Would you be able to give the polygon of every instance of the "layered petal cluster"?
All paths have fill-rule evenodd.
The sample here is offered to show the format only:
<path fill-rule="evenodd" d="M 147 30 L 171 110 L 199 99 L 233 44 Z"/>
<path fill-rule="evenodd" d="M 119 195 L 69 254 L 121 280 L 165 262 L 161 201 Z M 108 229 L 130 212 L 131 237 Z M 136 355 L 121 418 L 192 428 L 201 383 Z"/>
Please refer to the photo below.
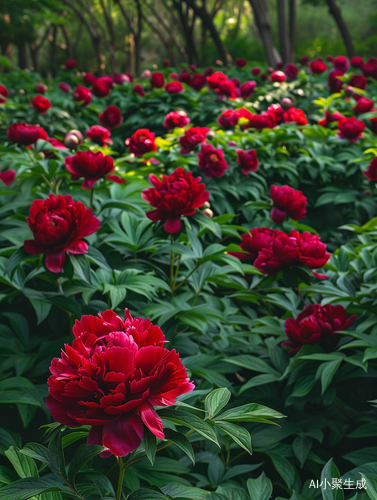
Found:
<path fill-rule="evenodd" d="M 3 171 L 2 172 L 0 168 L 0 180 L 7 186 L 11 184 L 14 181 L 16 176 L 16 172 L 14 170 L 10 169 Z"/>
<path fill-rule="evenodd" d="M 163 221 L 165 230 L 170 233 L 177 233 L 181 228 L 181 217 L 186 216 L 195 215 L 196 209 L 203 206 L 209 199 L 209 194 L 204 183 L 201 183 L 201 177 L 194 178 L 191 172 L 186 172 L 183 168 L 179 167 L 169 176 L 163 175 L 161 180 L 152 174 L 148 178 L 155 188 L 148 188 L 142 192 L 142 198 L 156 209 L 151 211 L 146 214 L 149 219 L 155 222 L 159 220 Z"/>
<path fill-rule="evenodd" d="M 369 181 L 373 182 L 377 182 L 377 157 L 375 157 L 371 162 L 369 165 L 367 170 L 362 172 L 367 177 Z"/>
<path fill-rule="evenodd" d="M 221 97 L 227 97 L 231 99 L 235 99 L 238 95 L 237 88 L 233 81 L 229 80 L 229 79 L 224 73 L 220 72 L 215 72 L 207 77 L 207 81 L 210 88 L 215 90 Z"/>
<path fill-rule="evenodd" d="M 107 144 L 111 145 L 113 143 L 111 139 L 110 140 L 111 134 L 111 133 L 107 128 L 97 125 L 95 125 L 86 130 L 86 134 L 87 138 L 93 142 L 102 146 L 104 146 Z"/>
<path fill-rule="evenodd" d="M 150 80 L 152 87 L 157 88 L 163 88 L 165 84 L 165 81 L 163 73 L 159 72 L 156 72 L 152 73 Z"/>
<path fill-rule="evenodd" d="M 327 65 L 322 61 L 315 60 L 317 61 L 311 61 L 309 71 L 314 74 L 322 74 L 327 69 Z"/>
<path fill-rule="evenodd" d="M 104 111 L 104 112 L 99 115 L 99 121 L 102 126 L 110 130 L 121 126 L 123 119 L 122 113 L 118 107 L 113 105 L 109 105 Z"/>
<path fill-rule="evenodd" d="M 271 185 L 270 193 L 274 206 L 271 212 L 271 219 L 277 223 L 281 223 L 285 220 L 287 216 L 294 220 L 299 220 L 305 217 L 306 211 L 307 199 L 302 192 L 294 189 L 287 185 L 281 186 Z"/>
<path fill-rule="evenodd" d="M 184 135 L 179 138 L 179 143 L 182 148 L 180 152 L 181 155 L 190 153 L 197 146 L 206 142 L 208 132 L 210 132 L 210 129 L 206 127 L 191 127 L 185 131 Z"/>
<path fill-rule="evenodd" d="M 82 106 L 86 106 L 90 103 L 92 99 L 92 95 L 90 90 L 85 87 L 78 85 L 75 89 L 73 95 L 73 99 L 77 102 L 81 104 Z"/>
<path fill-rule="evenodd" d="M 24 123 L 18 122 L 20 123 L 15 123 L 10 126 L 7 131 L 7 136 L 10 141 L 19 145 L 25 145 L 27 146 L 35 143 L 39 138 L 46 139 L 48 137 L 44 129 L 36 125 L 31 125 Z M 44 132 L 44 136 L 40 135 L 41 130 Z"/>
<path fill-rule="evenodd" d="M 45 115 L 47 112 L 52 106 L 49 100 L 41 95 L 36 95 L 30 102 L 30 103 L 35 110 L 39 113 Z"/>
<path fill-rule="evenodd" d="M 95 183 L 101 179 L 106 177 L 108 180 L 119 183 L 123 183 L 126 181 L 115 175 L 108 175 L 113 172 L 115 168 L 113 160 L 110 156 L 104 155 L 100 152 L 95 153 L 89 150 L 90 151 L 79 151 L 73 156 L 67 156 L 65 159 L 65 166 L 67 170 L 71 175 L 71 180 L 77 180 L 83 176 L 84 180 L 81 186 L 84 189 L 92 189 Z"/>
<path fill-rule="evenodd" d="M 291 107 L 283 113 L 283 119 L 285 123 L 295 122 L 298 125 L 307 125 L 308 121 L 306 116 L 303 110 L 297 108 Z"/>
<path fill-rule="evenodd" d="M 167 84 L 166 83 L 165 90 L 170 94 L 174 94 L 183 92 L 184 89 L 180 81 L 174 81 Z"/>
<path fill-rule="evenodd" d="M 223 129 L 229 129 L 233 127 L 237 124 L 239 120 L 239 116 L 236 110 L 229 109 L 224 111 L 217 121 Z"/>
<path fill-rule="evenodd" d="M 165 116 L 164 125 L 168 130 L 172 130 L 175 128 L 182 128 L 189 124 L 191 120 L 190 119 L 184 111 L 172 111 Z"/>
<path fill-rule="evenodd" d="M 9 94 L 7 88 L 2 85 L 0 85 L 0 104 L 2 104 L 6 103 L 6 100 Z"/>
<path fill-rule="evenodd" d="M 76 254 L 88 253 L 88 245 L 82 238 L 90 235 L 98 230 L 100 226 L 100 221 L 91 213 L 91 209 L 87 209 L 83 203 L 79 202 L 74 202 L 70 195 L 63 195 L 56 196 L 51 193 L 47 199 L 37 199 L 32 204 L 27 222 L 35 238 L 24 241 L 24 248 L 28 253 L 36 255 L 45 254 L 46 258 L 45 262 L 48 269 L 53 272 L 61 272 L 66 258 L 66 252 Z"/>
<path fill-rule="evenodd" d="M 275 71 L 273 71 L 270 76 L 270 81 L 272 82 L 276 82 L 281 83 L 285 81 L 286 80 L 286 76 L 284 72 L 279 70 Z"/>
<path fill-rule="evenodd" d="M 110 309 L 97 316 L 84 316 L 75 322 L 73 329 L 74 339 L 71 346 L 66 344 L 60 358 L 53 359 L 50 369 L 52 375 L 48 378 L 49 394 L 46 402 L 53 418 L 59 422 L 70 427 L 91 426 L 88 437 L 88 445 L 98 444 L 105 446 L 112 455 L 125 456 L 137 448 L 140 444 L 146 427 L 160 439 L 164 439 L 163 424 L 154 407 L 159 406 L 169 406 L 175 403 L 177 396 L 193 390 L 194 386 L 189 380 L 187 373 L 176 351 L 165 348 L 165 336 L 159 327 L 144 319 L 137 317 L 133 318 L 126 308 L 124 321 Z"/>
<path fill-rule="evenodd" d="M 199 161 L 198 167 L 204 171 L 204 176 L 208 178 L 213 177 L 222 177 L 226 171 L 229 167 L 224 157 L 223 150 L 214 148 L 212 145 L 206 144 L 202 146 L 201 151 L 198 155 Z"/>
<path fill-rule="evenodd" d="M 282 345 L 291 348 L 290 353 L 296 353 L 303 345 L 320 343 L 323 347 L 333 347 L 336 343 L 338 339 L 336 332 L 347 329 L 357 317 L 356 313 L 348 318 L 346 309 L 340 305 L 334 305 L 329 304 L 322 306 L 318 304 L 310 304 L 304 311 L 300 313 L 296 319 L 288 318 L 285 322 L 285 332 L 289 340 L 283 342 Z"/>
<path fill-rule="evenodd" d="M 365 123 L 359 120 L 357 120 L 355 116 L 348 118 L 344 118 L 338 121 L 338 128 L 339 130 L 337 134 L 338 136 L 351 142 L 355 142 L 361 137 L 363 132 L 365 128 Z"/>
<path fill-rule="evenodd" d="M 256 150 L 249 150 L 245 151 L 241 150 L 237 150 L 237 162 L 241 167 L 243 174 L 247 175 L 251 171 L 257 171 L 259 163 L 257 156 Z"/>
<path fill-rule="evenodd" d="M 138 129 L 130 138 L 126 139 L 125 143 L 129 148 L 131 153 L 138 157 L 140 157 L 147 153 L 157 151 L 157 146 L 155 142 L 155 134 L 148 129 Z"/>
<path fill-rule="evenodd" d="M 112 86 L 113 86 L 113 79 L 110 77 L 105 77 L 107 76 L 98 78 L 93 82 L 92 87 L 92 93 L 97 97 L 102 98 L 106 97 L 110 94 Z"/>
<path fill-rule="evenodd" d="M 318 123 L 321 126 L 329 126 L 331 123 L 336 122 L 338 123 L 339 121 L 345 117 L 342 115 L 337 111 L 333 112 L 333 113 L 327 110 L 325 110 L 325 118 L 319 120 Z"/>

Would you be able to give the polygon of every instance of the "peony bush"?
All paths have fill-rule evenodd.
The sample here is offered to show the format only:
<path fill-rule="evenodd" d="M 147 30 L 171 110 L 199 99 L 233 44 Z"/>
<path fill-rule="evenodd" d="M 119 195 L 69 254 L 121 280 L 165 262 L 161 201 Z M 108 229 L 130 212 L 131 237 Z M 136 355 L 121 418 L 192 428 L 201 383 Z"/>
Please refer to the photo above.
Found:
<path fill-rule="evenodd" d="M 232 67 L 172 69 L 167 65 L 139 76 L 82 74 L 75 61 L 67 61 L 55 80 L 42 80 L 41 75 L 15 70 L 0 75 L 0 426 L 0 498 L 6 500 L 120 500 L 179 499 L 240 500 L 375 499 L 377 494 L 376 407 L 377 314 L 376 309 L 377 244 L 377 59 L 328 57 L 326 62 L 305 57 L 299 63 L 265 69 L 238 58 Z"/>

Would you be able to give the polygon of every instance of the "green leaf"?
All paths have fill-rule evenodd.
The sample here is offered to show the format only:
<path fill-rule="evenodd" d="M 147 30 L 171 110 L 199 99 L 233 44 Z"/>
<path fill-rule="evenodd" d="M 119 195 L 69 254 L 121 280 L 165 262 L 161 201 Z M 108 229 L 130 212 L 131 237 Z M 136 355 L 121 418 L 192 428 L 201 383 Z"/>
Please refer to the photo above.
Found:
<path fill-rule="evenodd" d="M 231 396 L 231 392 L 226 388 L 220 388 L 212 391 L 205 399 L 205 408 L 208 413 L 208 418 L 212 418 L 220 412 L 226 405 L 229 401 Z"/>
<path fill-rule="evenodd" d="M 266 477 L 264 472 L 257 478 L 255 479 L 248 479 L 247 483 L 247 487 L 251 500 L 268 500 L 271 496 L 273 488 L 272 483 L 270 479 Z"/>
<path fill-rule="evenodd" d="M 165 438 L 171 441 L 179 447 L 190 459 L 195 466 L 195 455 L 193 451 L 192 445 L 185 435 L 183 434 L 168 428 L 164 429 Z"/>
<path fill-rule="evenodd" d="M 235 442 L 249 453 L 252 454 L 251 437 L 248 431 L 244 428 L 238 425 L 232 423 L 226 422 L 217 422 L 216 420 L 215 424 L 221 429 L 229 435 Z"/>
<path fill-rule="evenodd" d="M 321 382 L 322 388 L 321 395 L 325 392 L 327 388 L 330 384 L 338 368 L 342 361 L 342 359 L 337 359 L 339 360 L 334 360 L 321 365 L 320 367 L 321 371 Z"/>
<path fill-rule="evenodd" d="M 365 476 L 367 475 L 361 474 L 362 478 L 365 480 L 366 486 L 366 492 L 370 498 L 372 500 L 377 500 L 377 477 Z"/>
<path fill-rule="evenodd" d="M 146 453 L 147 457 L 151 464 L 153 466 L 157 449 L 157 443 L 156 436 L 146 427 L 145 426 L 142 442 L 142 446 L 143 446 Z"/>
<path fill-rule="evenodd" d="M 341 479 L 340 473 L 333 461 L 331 458 L 326 464 L 322 470 L 321 475 L 321 481 L 322 485 L 321 488 L 323 500 L 344 500 L 344 495 L 343 488 L 331 488 L 332 479 Z"/>
<path fill-rule="evenodd" d="M 269 456 L 270 456 L 277 471 L 283 479 L 287 485 L 289 489 L 292 489 L 294 483 L 295 477 L 295 470 L 293 466 L 288 459 L 279 454 L 272 452 L 268 452 Z"/>
<path fill-rule="evenodd" d="M 74 484 L 76 476 L 82 467 L 90 460 L 106 449 L 105 447 L 96 445 L 97 446 L 90 446 L 86 444 L 82 444 L 76 451 L 74 456 L 70 464 L 67 477 L 70 484 Z"/>
<path fill-rule="evenodd" d="M 279 412 L 265 406 L 253 403 L 233 408 L 217 416 L 216 421 L 244 422 L 257 422 L 264 421 L 269 422 L 265 419 L 276 418 L 284 418 L 285 416 Z"/>
<path fill-rule="evenodd" d="M 0 494 L 1 500 L 28 500 L 44 492 L 57 491 L 65 491 L 70 492 L 70 489 L 69 489 L 55 479 L 47 477 L 40 478 L 38 477 L 29 477 L 19 480 L 12 484 L 6 486 L 0 490 Z"/>
<path fill-rule="evenodd" d="M 206 438 L 215 443 L 219 446 L 218 440 L 216 434 L 213 429 L 209 424 L 205 422 L 195 415 L 190 413 L 176 410 L 163 410 L 158 413 L 163 418 L 170 420 L 179 425 L 182 425 L 190 428 L 194 430 Z"/>
<path fill-rule="evenodd" d="M 166 500 L 169 498 L 167 497 L 161 493 L 152 489 L 145 488 L 141 488 L 141 489 L 136 490 L 131 493 L 127 496 L 127 500 L 157 500 L 161 499 Z"/>

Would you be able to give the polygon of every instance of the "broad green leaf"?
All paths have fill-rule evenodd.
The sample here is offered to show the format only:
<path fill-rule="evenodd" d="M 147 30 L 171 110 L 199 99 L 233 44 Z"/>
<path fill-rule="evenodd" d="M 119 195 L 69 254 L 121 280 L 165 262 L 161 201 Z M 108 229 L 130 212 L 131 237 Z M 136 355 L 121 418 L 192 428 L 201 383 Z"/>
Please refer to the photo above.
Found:
<path fill-rule="evenodd" d="M 255 479 L 248 479 L 247 483 L 247 487 L 251 500 L 268 500 L 271 496 L 273 489 L 271 479 L 267 478 L 264 472 L 257 478 Z"/>
<path fill-rule="evenodd" d="M 205 400 L 205 407 L 208 414 L 208 418 L 212 418 L 220 412 L 226 405 L 229 401 L 231 396 L 231 392 L 226 388 L 221 388 L 213 390 L 210 394 L 208 394 Z"/>

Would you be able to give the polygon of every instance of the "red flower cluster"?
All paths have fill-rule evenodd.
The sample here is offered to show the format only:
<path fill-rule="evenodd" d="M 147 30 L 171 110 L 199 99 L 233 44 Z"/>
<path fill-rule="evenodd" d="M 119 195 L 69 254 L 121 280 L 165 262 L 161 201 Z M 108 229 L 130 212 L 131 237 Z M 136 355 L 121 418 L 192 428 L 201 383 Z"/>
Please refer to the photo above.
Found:
<path fill-rule="evenodd" d="M 111 132 L 107 129 L 101 126 L 97 126 L 95 125 L 86 130 L 86 134 L 87 138 L 93 142 L 102 146 L 104 146 L 107 144 L 111 145 L 113 143 L 110 139 L 111 135 Z"/>
<path fill-rule="evenodd" d="M 198 167 L 204 171 L 204 175 L 208 178 L 213 177 L 222 177 L 226 171 L 229 167 L 225 160 L 223 152 L 221 149 L 215 149 L 212 145 L 206 144 L 202 146 L 201 151 L 198 155 L 199 161 Z"/>
<path fill-rule="evenodd" d="M 348 118 L 343 117 L 342 119 L 338 121 L 338 128 L 339 130 L 337 134 L 338 136 L 351 142 L 356 142 L 361 136 L 362 138 L 362 133 L 365 129 L 365 125 L 363 121 L 357 120 L 355 116 Z"/>
<path fill-rule="evenodd" d="M 112 86 L 113 86 L 113 79 L 110 77 L 105 77 L 107 76 L 98 78 L 93 82 L 92 87 L 92 93 L 97 97 L 102 98 L 106 97 L 110 94 Z"/>
<path fill-rule="evenodd" d="M 181 155 L 190 153 L 195 147 L 206 142 L 207 134 L 211 130 L 206 127 L 191 127 L 185 131 L 184 135 L 179 138 L 179 142 L 182 148 L 180 152 Z"/>
<path fill-rule="evenodd" d="M 133 318 L 126 308 L 124 321 L 110 309 L 96 317 L 84 316 L 75 322 L 73 329 L 74 339 L 71 346 L 66 344 L 60 359 L 54 357 L 50 370 L 52 374 L 48 379 L 49 393 L 46 403 L 54 419 L 68 427 L 91 426 L 88 437 L 88 445 L 103 445 L 115 456 L 125 456 L 137 448 L 141 443 L 145 426 L 160 439 L 164 439 L 163 424 L 153 406 L 169 406 L 175 403 L 177 396 L 193 390 L 194 386 L 190 381 L 175 349 L 170 351 L 164 347 L 166 341 L 163 333 L 159 327 L 139 317 Z"/>
<path fill-rule="evenodd" d="M 251 150 L 245 151 L 241 150 L 237 150 L 237 162 L 241 167 L 242 172 L 246 175 L 251 171 L 257 171 L 259 163 L 257 156 L 256 150 Z"/>
<path fill-rule="evenodd" d="M 275 128 L 277 124 L 275 114 L 272 112 L 267 111 L 263 113 L 259 114 L 252 115 L 249 120 L 249 123 L 248 128 L 254 128 L 257 130 L 261 130 L 265 128 Z"/>
<path fill-rule="evenodd" d="M 274 207 L 271 212 L 271 219 L 276 223 L 281 223 L 285 220 L 287 216 L 294 220 L 299 220 L 305 217 L 306 211 L 307 199 L 302 192 L 294 189 L 287 185 L 281 186 L 272 185 L 270 191 L 270 192 Z"/>
<path fill-rule="evenodd" d="M 136 93 L 142 97 L 146 96 L 145 95 L 145 93 L 141 85 L 139 84 L 135 84 L 133 90 Z"/>
<path fill-rule="evenodd" d="M 349 61 L 347 57 L 343 56 L 338 56 L 333 60 L 333 64 L 335 69 L 344 73 L 349 69 Z"/>
<path fill-rule="evenodd" d="M 73 99 L 81 104 L 82 106 L 86 106 L 91 103 L 92 98 L 91 95 L 91 91 L 85 87 L 78 85 L 75 89 L 73 95 Z"/>
<path fill-rule="evenodd" d="M 46 254 L 46 267 L 51 271 L 56 273 L 62 271 L 66 256 L 66 252 L 76 254 L 80 254 L 87 253 L 88 244 L 81 239 L 99 230 L 100 225 L 100 221 L 91 213 L 91 209 L 87 209 L 83 203 L 79 202 L 74 202 L 70 195 L 56 196 L 50 194 L 47 200 L 39 199 L 35 200 L 30 207 L 30 216 L 26 219 L 35 239 L 24 240 L 24 247 L 27 252 L 35 255 Z"/>
<path fill-rule="evenodd" d="M 294 64 L 292 63 L 288 63 L 285 68 L 284 72 L 288 79 L 293 81 L 294 80 L 296 79 L 299 71 L 298 67 Z"/>
<path fill-rule="evenodd" d="M 123 119 L 122 113 L 116 105 L 111 105 L 106 108 L 104 112 L 99 115 L 99 120 L 100 124 L 110 130 L 121 126 Z"/>
<path fill-rule="evenodd" d="M 253 93 L 253 92 L 256 87 L 256 82 L 254 81 L 248 81 L 240 86 L 240 93 L 242 98 L 245 99 L 249 98 Z"/>
<path fill-rule="evenodd" d="M 221 116 L 217 120 L 223 129 L 229 129 L 233 127 L 237 124 L 239 120 L 239 116 L 236 110 L 229 109 L 229 110 L 224 111 Z"/>
<path fill-rule="evenodd" d="M 83 80 L 85 84 L 86 85 L 92 85 L 96 79 L 95 75 L 91 73 L 87 73 L 83 76 Z"/>
<path fill-rule="evenodd" d="M 155 142 L 155 134 L 148 129 L 138 129 L 130 138 L 126 139 L 125 143 L 129 148 L 131 153 L 138 157 L 140 157 L 147 153 L 157 151 L 157 146 Z"/>
<path fill-rule="evenodd" d="M 308 121 L 305 114 L 303 110 L 292 107 L 291 107 L 283 113 L 283 119 L 285 123 L 295 122 L 298 125 L 307 125 Z"/>
<path fill-rule="evenodd" d="M 337 111 L 333 113 L 327 110 L 325 110 L 325 118 L 318 121 L 319 126 L 329 126 L 332 122 L 337 122 L 345 117 L 342 115 Z"/>
<path fill-rule="evenodd" d="M 335 93 L 340 92 L 340 91 L 342 87 L 343 83 L 338 77 L 340 77 L 344 76 L 344 73 L 339 70 L 335 69 L 331 71 L 330 70 L 328 77 L 328 86 L 330 89 L 331 93 Z"/>
<path fill-rule="evenodd" d="M 49 100 L 43 96 L 37 95 L 30 102 L 33 108 L 39 113 L 45 115 L 47 112 L 52 106 Z"/>
<path fill-rule="evenodd" d="M 247 60 L 242 58 L 239 58 L 235 60 L 235 65 L 240 68 L 243 68 L 247 66 Z"/>
<path fill-rule="evenodd" d="M 58 88 L 64 92 L 65 93 L 69 93 L 71 88 L 67 83 L 61 82 L 60 84 L 59 82 Z"/>
<path fill-rule="evenodd" d="M 107 175 L 112 173 L 115 168 L 113 160 L 110 156 L 104 155 L 100 152 L 95 153 L 89 150 L 84 152 L 80 151 L 73 156 L 67 156 L 65 159 L 65 166 L 67 170 L 71 175 L 71 180 L 77 180 L 83 176 L 84 180 L 81 186 L 84 189 L 92 189 L 95 183 L 101 179 L 104 178 L 117 183 L 125 183 L 125 180 L 116 175 Z"/>
<path fill-rule="evenodd" d="M 369 165 L 367 170 L 362 173 L 367 177 L 369 181 L 373 182 L 377 182 L 377 157 L 375 157 L 371 162 Z"/>
<path fill-rule="evenodd" d="M 185 172 L 184 168 L 179 167 L 169 176 L 162 175 L 162 181 L 152 174 L 148 178 L 155 188 L 148 188 L 142 192 L 142 198 L 157 209 L 148 212 L 146 214 L 149 219 L 155 222 L 159 220 L 163 221 L 165 230 L 170 233 L 177 233 L 181 228 L 181 216 L 187 216 L 194 215 L 197 208 L 202 207 L 209 198 L 209 194 L 204 183 L 201 183 L 201 177 L 194 178 L 191 172 Z"/>
<path fill-rule="evenodd" d="M 235 84 L 230 80 L 228 78 L 224 73 L 220 72 L 216 72 L 206 78 L 210 88 L 215 90 L 220 96 L 225 96 L 231 99 L 235 99 L 239 92 Z"/>
<path fill-rule="evenodd" d="M 169 130 L 171 130 L 175 128 L 182 128 L 189 124 L 191 120 L 190 119 L 184 111 L 172 111 L 165 116 L 164 127 L 165 127 Z"/>
<path fill-rule="evenodd" d="M 300 313 L 296 319 L 288 318 L 285 322 L 285 333 L 289 339 L 281 344 L 291 348 L 290 353 L 296 353 L 303 345 L 320 343 L 323 347 L 333 347 L 338 339 L 337 332 L 347 329 L 357 317 L 356 313 L 348 318 L 346 309 L 340 305 L 334 305 L 329 304 L 322 306 L 318 304 L 310 304 L 304 311 Z"/>

